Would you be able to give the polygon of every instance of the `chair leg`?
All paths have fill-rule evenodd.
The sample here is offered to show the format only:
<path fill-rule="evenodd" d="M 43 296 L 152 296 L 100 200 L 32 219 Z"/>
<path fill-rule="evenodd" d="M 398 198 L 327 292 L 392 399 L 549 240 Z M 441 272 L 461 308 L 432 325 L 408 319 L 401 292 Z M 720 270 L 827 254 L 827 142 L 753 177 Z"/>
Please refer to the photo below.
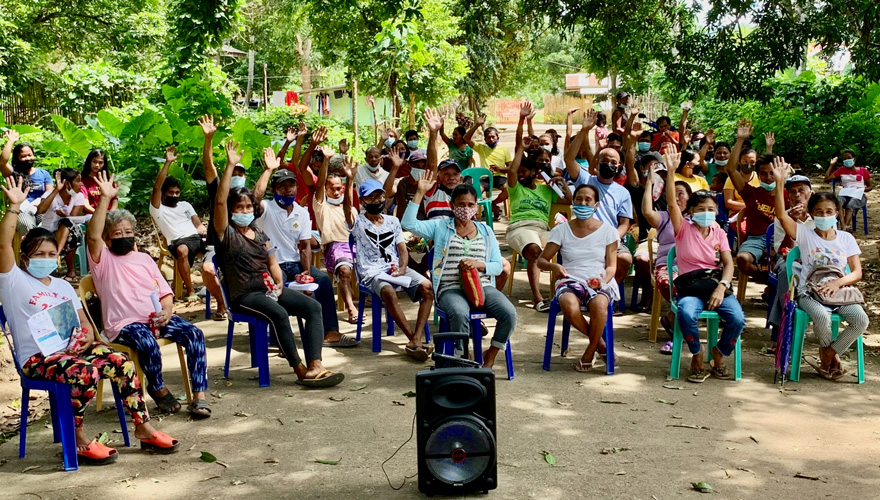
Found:
<path fill-rule="evenodd" d="M 482 330 L 480 324 L 480 320 L 470 320 L 470 335 L 472 340 L 474 353 L 474 360 L 482 365 L 483 362 L 482 339 Z"/>
<path fill-rule="evenodd" d="M 651 318 L 649 329 L 649 341 L 653 343 L 657 343 L 657 333 L 659 325 L 662 308 L 662 297 L 659 292 L 659 289 L 655 286 L 653 290 L 653 294 Z"/>
<path fill-rule="evenodd" d="M 807 323 L 807 317 L 806 313 L 796 308 L 793 329 L 793 335 L 791 357 L 791 367 L 789 379 L 792 381 L 799 381 L 801 366 L 801 359 L 803 355 L 804 340 Z"/>
<path fill-rule="evenodd" d="M 508 374 L 508 380 L 513 380 L 515 375 L 514 370 L 512 355 L 512 350 L 510 340 L 508 339 L 505 350 L 506 361 Z"/>
<path fill-rule="evenodd" d="M 386 307 L 385 309 L 386 323 L 386 336 L 395 336 L 395 324 L 391 315 L 390 309 Z"/>
<path fill-rule="evenodd" d="M 61 441 L 61 434 L 60 430 L 61 426 L 58 415 L 59 415 L 58 405 L 57 401 L 58 399 L 54 391 L 49 391 L 50 409 L 53 432 L 53 442 L 57 443 Z M 23 402 L 25 401 L 23 397 Z"/>
<path fill-rule="evenodd" d="M 863 227 L 864 233 L 867 237 L 868 233 L 868 216 L 867 212 L 866 207 L 862 207 L 863 219 Z"/>
<path fill-rule="evenodd" d="M 234 323 L 231 317 L 231 310 L 230 312 L 230 318 L 228 321 L 227 344 L 226 349 L 226 354 L 224 370 L 224 378 L 229 378 L 229 369 L 231 354 L 231 348 L 233 339 Z"/>
<path fill-rule="evenodd" d="M 179 344 L 177 344 L 177 348 L 181 371 L 186 395 L 188 403 L 193 403 L 193 398 L 192 387 L 190 378 L 187 367 L 185 352 L 183 347 Z"/>
<path fill-rule="evenodd" d="M 735 364 L 735 374 L 734 381 L 740 381 L 742 377 L 741 356 L 741 348 L 742 340 L 741 335 L 737 340 L 735 348 L 735 353 L 736 357 Z"/>
<path fill-rule="evenodd" d="M 103 387 L 105 379 L 99 378 L 96 384 L 97 389 L 95 403 L 96 412 L 101 412 L 103 409 Z"/>
<path fill-rule="evenodd" d="M 609 307 L 606 324 L 604 331 L 604 339 L 606 343 L 606 375 L 613 375 L 615 371 L 614 346 L 613 319 L 613 306 L 609 305 Z"/>
<path fill-rule="evenodd" d="M 430 343 L 431 341 L 431 337 L 430 333 L 429 322 L 426 322 L 425 325 L 424 329 L 425 333 L 425 339 L 426 343 Z"/>
<path fill-rule="evenodd" d="M 361 335 L 364 318 L 364 314 L 366 294 L 364 293 L 360 293 L 358 299 L 358 318 L 356 332 L 356 340 L 359 341 L 361 340 Z"/>
<path fill-rule="evenodd" d="M 626 311 L 625 288 L 625 279 L 619 283 L 619 292 L 620 298 L 617 302 L 618 310 L 623 315 Z M 612 310 L 613 312 L 613 307 Z"/>
<path fill-rule="evenodd" d="M 547 328 L 543 361 L 542 368 L 547 371 L 550 371 L 551 359 L 556 322 L 556 318 L 560 308 L 557 299 L 551 300 L 548 319 L 548 324 Z"/>
<path fill-rule="evenodd" d="M 511 261 L 511 270 L 510 275 L 508 278 L 507 289 L 507 293 L 508 297 L 511 297 L 513 281 L 515 274 L 516 270 L 516 266 L 518 258 L 518 253 L 515 251 L 513 251 Z"/>
<path fill-rule="evenodd" d="M 205 291 L 206 295 L 205 297 L 206 301 L 205 314 L 205 319 L 207 320 L 211 318 L 211 297 L 210 292 L 209 292 L 206 287 Z"/>
<path fill-rule="evenodd" d="M 381 326 L 382 318 L 382 312 L 383 305 L 378 295 L 371 294 L 372 302 L 372 351 L 376 353 L 381 352 L 381 340 L 382 330 Z"/>
<path fill-rule="evenodd" d="M 858 383 L 862 385 L 865 381 L 865 374 L 864 351 L 863 339 L 860 335 L 857 341 L 858 370 Z"/>
<path fill-rule="evenodd" d="M 269 324 L 265 322 L 261 321 L 254 327 L 255 347 L 257 354 L 257 363 L 259 383 L 259 387 L 270 387 L 270 379 L 268 359 L 268 346 Z"/>
<path fill-rule="evenodd" d="M 58 414 L 58 418 L 62 448 L 64 469 L 66 471 L 73 471 L 78 469 L 78 464 L 76 440 L 74 428 L 74 420 L 70 389 L 70 385 L 59 385 L 56 394 L 56 407 Z"/>
<path fill-rule="evenodd" d="M 638 307 L 639 294 L 640 288 L 644 294 L 644 287 L 641 280 L 639 276 L 633 275 L 633 282 L 631 298 L 630 303 L 630 309 L 634 310 Z"/>
<path fill-rule="evenodd" d="M 124 407 L 117 386 L 111 383 L 118 417 L 126 448 L 131 446 Z"/>
<path fill-rule="evenodd" d="M 670 376 L 674 379 L 679 379 L 680 374 L 681 358 L 683 347 L 683 336 L 677 321 L 677 316 L 675 319 L 673 333 L 673 348 L 670 367 Z"/>
<path fill-rule="evenodd" d="M 569 347 L 569 341 L 571 328 L 571 324 L 567 320 L 563 318 L 562 333 L 560 355 L 560 357 L 564 357 Z"/>
<path fill-rule="evenodd" d="M 20 427 L 19 459 L 24 458 L 26 449 L 26 436 L 28 424 L 29 389 L 22 387 Z M 56 422 L 57 418 L 57 410 L 55 405 L 53 392 L 49 390 L 50 404 L 50 411 L 55 442 L 59 442 L 59 433 L 58 426 Z"/>
<path fill-rule="evenodd" d="M 739 276 L 737 292 L 737 298 L 738 302 L 742 303 L 744 301 L 748 282 L 750 277 L 741 271 L 739 271 Z"/>

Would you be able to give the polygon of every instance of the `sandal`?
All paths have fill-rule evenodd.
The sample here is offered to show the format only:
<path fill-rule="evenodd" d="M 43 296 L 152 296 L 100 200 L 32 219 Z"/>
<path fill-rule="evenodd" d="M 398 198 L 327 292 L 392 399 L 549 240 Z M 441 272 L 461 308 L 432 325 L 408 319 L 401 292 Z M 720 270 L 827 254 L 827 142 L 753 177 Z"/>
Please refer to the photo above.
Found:
<path fill-rule="evenodd" d="M 165 395 L 160 397 L 151 391 L 147 391 L 156 404 L 161 412 L 172 414 L 180 411 L 181 407 L 175 396 L 169 391 Z"/>
<path fill-rule="evenodd" d="M 68 276 L 66 275 L 61 278 L 68 282 L 74 284 L 78 282 L 78 278 L 75 276 Z"/>
<path fill-rule="evenodd" d="M 353 324 L 357 324 L 359 319 L 359 318 L 357 314 L 352 314 L 348 316 L 347 321 L 348 323 Z"/>
<path fill-rule="evenodd" d="M 185 301 L 189 304 L 200 302 L 201 299 L 196 295 L 194 294 L 186 297 Z"/>
<path fill-rule="evenodd" d="M 815 369 L 820 376 L 825 379 L 830 380 L 834 380 L 832 373 L 828 371 L 821 367 L 821 363 L 819 359 L 813 356 L 804 356 L 803 359 L 808 365 Z"/>
<path fill-rule="evenodd" d="M 156 431 L 150 439 L 140 439 L 141 449 L 143 450 L 161 454 L 169 454 L 174 453 L 179 449 L 180 442 L 177 440 L 160 431 Z"/>
<path fill-rule="evenodd" d="M 840 367 L 829 372 L 830 379 L 833 380 L 837 380 L 839 379 L 848 373 L 846 369 Z"/>
<path fill-rule="evenodd" d="M 698 383 L 702 383 L 706 381 L 710 376 L 710 372 L 703 370 L 698 371 L 693 369 L 687 378 L 687 382 Z"/>
<path fill-rule="evenodd" d="M 716 367 L 713 365 L 711 375 L 721 380 L 732 380 L 732 376 L 730 375 L 729 371 L 726 366 Z"/>
<path fill-rule="evenodd" d="M 322 346 L 325 347 L 341 347 L 339 348 L 355 347 L 359 345 L 359 341 L 345 334 L 341 334 L 339 339 L 337 341 L 329 342 L 323 342 Z"/>
<path fill-rule="evenodd" d="M 422 346 L 412 347 L 406 346 L 405 351 L 406 355 L 417 361 L 424 362 L 428 360 L 429 354 L 427 350 Z"/>
<path fill-rule="evenodd" d="M 195 419 L 202 419 L 209 418 L 212 412 L 206 400 L 204 399 L 194 399 L 188 406 L 187 408 L 191 416 Z"/>
<path fill-rule="evenodd" d="M 92 441 L 85 450 L 77 450 L 77 456 L 78 462 L 87 465 L 96 465 L 94 466 L 106 465 L 115 462 L 118 457 L 117 450 L 106 446 L 96 441 Z"/>
<path fill-rule="evenodd" d="M 588 363 L 581 361 L 583 360 L 579 360 L 574 366 L 574 370 L 581 373 L 584 373 L 592 371 L 593 365 L 592 361 Z"/>
<path fill-rule="evenodd" d="M 306 379 L 299 379 L 295 382 L 296 384 L 311 388 L 323 388 L 337 385 L 344 380 L 344 374 L 338 373 L 334 373 L 328 370 L 324 370 L 315 377 Z"/>
<path fill-rule="evenodd" d="M 217 311 L 217 312 L 212 313 L 211 318 L 214 321 L 224 321 L 228 319 L 227 313 L 225 312 L 226 311 L 222 312 Z"/>
<path fill-rule="evenodd" d="M 671 341 L 667 341 L 659 350 L 660 354 L 666 355 L 670 355 L 671 357 L 673 350 L 673 342 Z"/>
<path fill-rule="evenodd" d="M 549 311 L 550 305 L 551 300 L 543 300 L 537 304 L 536 303 L 534 308 L 538 312 L 544 313 Z"/>

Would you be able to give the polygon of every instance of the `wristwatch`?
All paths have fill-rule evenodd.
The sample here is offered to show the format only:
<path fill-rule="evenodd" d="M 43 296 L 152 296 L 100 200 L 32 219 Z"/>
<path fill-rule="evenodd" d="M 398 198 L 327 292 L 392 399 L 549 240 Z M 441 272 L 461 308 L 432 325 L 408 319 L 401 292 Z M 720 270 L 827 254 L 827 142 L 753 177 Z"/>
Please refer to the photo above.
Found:
<path fill-rule="evenodd" d="M 728 290 L 731 290 L 732 288 L 732 283 L 729 281 L 725 280 L 721 280 L 720 283 L 721 284 L 725 286 Z"/>

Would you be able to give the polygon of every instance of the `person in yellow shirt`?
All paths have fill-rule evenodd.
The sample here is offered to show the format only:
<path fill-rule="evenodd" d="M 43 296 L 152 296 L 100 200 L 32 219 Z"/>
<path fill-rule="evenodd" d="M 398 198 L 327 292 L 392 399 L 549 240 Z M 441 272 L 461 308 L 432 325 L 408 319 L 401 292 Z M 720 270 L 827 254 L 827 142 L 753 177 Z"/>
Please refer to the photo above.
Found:
<path fill-rule="evenodd" d="M 494 127 L 484 128 L 484 144 L 478 144 L 473 141 L 473 136 L 477 129 L 485 123 L 486 115 L 481 115 L 476 119 L 474 124 L 464 137 L 464 141 L 480 156 L 480 167 L 490 169 L 493 174 L 493 184 L 492 189 L 501 189 L 501 194 L 492 201 L 493 213 L 496 217 L 500 210 L 498 205 L 508 198 L 507 189 L 507 177 L 499 174 L 507 171 L 513 159 L 510 150 L 505 146 L 499 144 L 500 135 Z M 488 179 L 480 181 L 484 195 L 489 192 Z"/>
<path fill-rule="evenodd" d="M 675 180 L 684 182 L 688 184 L 693 192 L 701 190 L 709 190 L 709 185 L 705 178 L 700 176 L 694 175 L 694 169 L 700 165 L 700 158 L 693 151 L 687 150 L 681 151 L 681 159 L 675 174 Z"/>

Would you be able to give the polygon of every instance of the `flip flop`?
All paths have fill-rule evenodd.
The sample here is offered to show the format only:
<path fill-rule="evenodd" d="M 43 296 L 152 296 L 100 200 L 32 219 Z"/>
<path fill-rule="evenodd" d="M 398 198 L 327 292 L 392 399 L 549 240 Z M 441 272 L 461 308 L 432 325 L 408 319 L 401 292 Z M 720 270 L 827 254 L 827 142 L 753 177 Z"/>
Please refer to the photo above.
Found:
<path fill-rule="evenodd" d="M 226 321 L 228 318 L 227 313 L 223 312 L 216 312 L 212 313 L 211 318 L 214 321 Z"/>
<path fill-rule="evenodd" d="M 849 372 L 845 369 L 841 368 L 833 371 L 829 373 L 830 379 L 835 381 L 846 375 Z"/>
<path fill-rule="evenodd" d="M 142 450 L 148 451 L 160 454 L 168 454 L 175 453 L 178 449 L 180 445 L 179 441 L 160 431 L 156 431 L 150 439 L 140 439 L 140 445 Z"/>
<path fill-rule="evenodd" d="M 310 388 L 324 388 L 337 385 L 344 380 L 344 374 L 340 373 L 334 373 L 328 370 L 324 370 L 318 374 L 315 378 L 303 379 L 299 379 L 294 383 Z"/>
<path fill-rule="evenodd" d="M 188 304 L 193 303 L 200 302 L 201 299 L 196 295 L 195 294 L 193 295 L 187 296 L 186 299 L 185 299 Z"/>
<path fill-rule="evenodd" d="M 93 465 L 97 466 L 110 464 L 116 461 L 118 457 L 118 453 L 116 449 L 111 448 L 99 443 L 96 441 L 92 441 L 88 446 L 86 450 L 78 450 L 77 453 L 78 462 L 87 465 Z"/>
<path fill-rule="evenodd" d="M 592 371 L 593 366 L 593 362 L 587 363 L 583 362 L 582 360 L 578 360 L 578 361 L 574 366 L 574 370 L 581 373 L 586 373 Z"/>
<path fill-rule="evenodd" d="M 343 333 L 338 340 L 333 342 L 323 342 L 322 346 L 325 347 L 341 347 L 339 348 L 355 347 L 359 345 L 359 341 Z"/>
<path fill-rule="evenodd" d="M 194 399 L 188 406 L 187 408 L 189 412 L 193 419 L 205 419 L 210 417 L 212 412 L 206 400 L 204 399 Z"/>
<path fill-rule="evenodd" d="M 810 366 L 815 369 L 820 376 L 825 379 L 830 380 L 835 380 L 830 373 L 821 367 L 821 363 L 819 359 L 813 356 L 803 356 L 803 360 Z"/>
<path fill-rule="evenodd" d="M 152 392 L 148 391 L 150 396 L 155 402 L 161 412 L 172 414 L 180 411 L 181 407 L 175 396 L 169 391 L 167 392 L 165 396 L 159 397 Z"/>
<path fill-rule="evenodd" d="M 359 319 L 357 314 L 353 315 L 351 315 L 347 318 L 347 322 L 351 324 L 357 324 Z"/>
<path fill-rule="evenodd" d="M 732 380 L 732 377 L 729 372 L 726 366 L 717 367 L 713 366 L 711 372 L 712 376 L 721 380 Z"/>
<path fill-rule="evenodd" d="M 425 348 L 421 346 L 415 347 L 410 347 L 406 346 L 405 351 L 406 355 L 417 361 L 423 362 L 427 361 L 430 356 L 428 352 Z"/>
<path fill-rule="evenodd" d="M 544 313 L 549 311 L 551 301 L 547 300 L 544 300 L 536 304 L 534 308 L 538 312 Z"/>
<path fill-rule="evenodd" d="M 710 377 L 710 373 L 704 370 L 700 371 L 692 370 L 690 374 L 687 378 L 687 382 L 698 383 L 702 383 L 706 381 Z"/>
<path fill-rule="evenodd" d="M 670 355 L 671 357 L 673 350 L 673 342 L 671 341 L 667 341 L 659 350 L 660 354 L 666 355 Z"/>

